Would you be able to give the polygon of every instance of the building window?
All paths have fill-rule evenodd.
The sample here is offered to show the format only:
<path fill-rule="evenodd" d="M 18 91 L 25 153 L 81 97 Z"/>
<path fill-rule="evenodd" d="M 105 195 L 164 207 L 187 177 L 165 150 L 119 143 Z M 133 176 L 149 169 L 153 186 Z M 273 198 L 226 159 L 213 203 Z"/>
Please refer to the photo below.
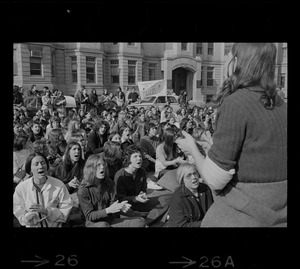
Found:
<path fill-rule="evenodd" d="M 202 88 L 203 84 L 203 66 L 201 66 L 201 76 L 200 85 Z"/>
<path fill-rule="evenodd" d="M 69 57 L 71 58 L 71 71 L 72 83 L 77 83 L 77 58 L 78 57 L 74 56 Z"/>
<path fill-rule="evenodd" d="M 280 84 L 282 88 L 285 88 L 285 74 L 283 73 L 282 72 L 280 80 Z"/>
<path fill-rule="evenodd" d="M 30 53 L 30 75 L 33 76 L 41 76 L 42 74 L 42 55 L 41 51 L 37 51 L 31 50 Z"/>
<path fill-rule="evenodd" d="M 87 85 L 89 83 L 95 83 L 95 70 L 96 58 L 94 57 L 86 57 L 86 81 Z"/>
<path fill-rule="evenodd" d="M 214 43 L 208 43 L 208 55 L 213 55 L 214 53 Z"/>
<path fill-rule="evenodd" d="M 119 61 L 117 60 L 111 60 L 110 63 L 111 79 L 111 83 L 114 84 L 119 84 Z"/>
<path fill-rule="evenodd" d="M 202 54 L 202 43 L 196 43 L 196 54 Z"/>
<path fill-rule="evenodd" d="M 55 77 L 55 73 L 56 67 L 55 69 L 56 64 L 55 57 L 55 52 L 52 52 L 51 55 L 51 71 L 52 77 Z"/>
<path fill-rule="evenodd" d="M 146 71 L 145 73 L 146 67 L 146 63 L 144 62 L 142 62 L 142 81 L 145 81 L 146 79 Z"/>
<path fill-rule="evenodd" d="M 206 102 L 211 102 L 213 98 L 214 95 L 206 95 Z"/>
<path fill-rule="evenodd" d="M 14 76 L 17 76 L 18 74 L 18 67 L 16 59 L 16 49 L 14 45 L 13 56 L 13 72 Z"/>
<path fill-rule="evenodd" d="M 213 79 L 214 71 L 214 67 L 207 67 L 207 86 L 213 86 Z"/>
<path fill-rule="evenodd" d="M 127 42 L 128 46 L 134 46 L 136 44 L 132 42 L 128 42 L 128 44 Z"/>
<path fill-rule="evenodd" d="M 128 61 L 128 84 L 135 84 L 136 70 L 136 61 Z"/>
<path fill-rule="evenodd" d="M 149 80 L 155 80 L 156 78 L 155 74 L 156 68 L 156 63 L 149 63 Z"/>
<path fill-rule="evenodd" d="M 181 50 L 183 51 L 187 51 L 187 43 L 181 43 Z"/>
<path fill-rule="evenodd" d="M 113 45 L 118 45 L 118 42 L 113 42 Z"/>
<path fill-rule="evenodd" d="M 283 55 L 283 62 L 286 62 L 287 60 L 287 47 L 283 47 L 282 49 Z"/>

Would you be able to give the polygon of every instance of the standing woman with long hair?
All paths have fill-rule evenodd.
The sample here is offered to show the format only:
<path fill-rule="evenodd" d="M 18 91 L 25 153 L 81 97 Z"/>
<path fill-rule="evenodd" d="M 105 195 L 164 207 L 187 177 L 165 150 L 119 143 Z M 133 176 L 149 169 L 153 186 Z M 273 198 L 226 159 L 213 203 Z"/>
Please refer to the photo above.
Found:
<path fill-rule="evenodd" d="M 85 113 L 88 112 L 89 104 L 89 93 L 88 95 L 87 90 L 85 87 L 82 92 L 81 108 L 83 109 Z"/>
<path fill-rule="evenodd" d="M 275 74 L 277 49 L 273 43 L 235 43 L 228 58 L 227 73 L 228 77 L 224 82 L 216 99 L 219 106 L 216 121 L 216 127 L 213 138 L 213 143 L 205 159 L 200 153 L 192 136 L 183 131 L 184 139 L 177 139 L 177 144 L 184 150 L 189 151 L 195 160 L 197 169 L 204 180 L 215 193 L 214 203 L 209 209 L 202 222 L 202 226 L 211 227 L 254 227 L 287 226 L 287 104 L 276 94 Z"/>
<path fill-rule="evenodd" d="M 117 91 L 117 95 L 116 100 L 118 107 L 122 108 L 121 107 L 125 104 L 125 96 L 124 92 L 123 92 L 121 87 L 118 87 Z"/>
<path fill-rule="evenodd" d="M 46 109 L 48 109 L 50 113 L 51 116 L 53 112 L 52 107 L 52 103 L 51 94 L 49 89 L 48 88 L 45 92 L 45 95 L 42 96 L 42 105 L 41 110 L 44 111 Z"/>
<path fill-rule="evenodd" d="M 65 109 L 66 103 L 66 98 L 65 98 L 63 93 L 60 89 L 60 91 L 58 91 L 58 96 L 54 99 L 53 103 L 54 102 L 55 111 L 57 111 L 63 115 L 64 115 L 65 118 L 66 114 L 66 107 Z"/>
<path fill-rule="evenodd" d="M 94 107 L 98 107 L 98 96 L 95 88 L 92 88 L 91 93 L 89 95 L 89 102 L 87 110 L 87 111 L 91 110 L 89 109 L 94 106 Z"/>

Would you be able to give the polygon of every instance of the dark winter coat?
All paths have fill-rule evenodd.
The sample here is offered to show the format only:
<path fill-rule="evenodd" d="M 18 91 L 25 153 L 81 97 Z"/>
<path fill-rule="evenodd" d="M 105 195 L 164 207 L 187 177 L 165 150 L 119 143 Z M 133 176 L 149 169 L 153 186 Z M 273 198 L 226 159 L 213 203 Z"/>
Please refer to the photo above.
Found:
<path fill-rule="evenodd" d="M 168 226 L 171 227 L 200 227 L 203 218 L 208 209 L 211 205 L 213 203 L 213 199 L 211 191 L 207 185 L 200 183 L 198 188 L 199 198 L 200 202 L 197 201 L 195 197 L 190 190 L 183 186 L 178 187 L 173 194 L 171 199 L 170 206 Z"/>

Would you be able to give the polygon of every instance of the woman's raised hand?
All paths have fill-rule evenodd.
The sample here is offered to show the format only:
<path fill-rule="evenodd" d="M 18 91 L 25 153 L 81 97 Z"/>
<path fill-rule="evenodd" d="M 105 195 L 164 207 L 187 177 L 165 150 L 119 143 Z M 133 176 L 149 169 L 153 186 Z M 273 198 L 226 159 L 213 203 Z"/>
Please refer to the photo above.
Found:
<path fill-rule="evenodd" d="M 183 133 L 184 138 L 179 138 L 175 140 L 175 142 L 178 146 L 183 152 L 189 152 L 191 155 L 192 149 L 196 147 L 196 143 L 194 138 L 189 134 L 186 131 L 182 130 L 182 135 Z"/>

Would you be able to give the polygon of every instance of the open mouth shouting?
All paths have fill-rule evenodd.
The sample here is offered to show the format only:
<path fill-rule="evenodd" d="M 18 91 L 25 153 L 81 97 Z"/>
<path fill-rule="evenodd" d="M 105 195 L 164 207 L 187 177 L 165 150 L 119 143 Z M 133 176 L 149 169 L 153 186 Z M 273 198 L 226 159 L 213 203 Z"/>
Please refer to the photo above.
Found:
<path fill-rule="evenodd" d="M 97 165 L 96 176 L 97 178 L 102 179 L 105 177 L 105 165 L 101 162 L 100 161 Z"/>
<path fill-rule="evenodd" d="M 193 186 L 194 185 L 196 187 L 198 187 L 199 183 L 199 181 L 200 180 L 196 179 L 191 182 Z"/>
<path fill-rule="evenodd" d="M 45 176 L 46 175 L 46 171 L 43 169 L 38 169 L 37 174 L 41 176 Z"/>
<path fill-rule="evenodd" d="M 76 162 L 79 161 L 80 156 L 81 152 L 80 147 L 78 145 L 74 145 L 70 150 L 70 157 L 72 162 Z"/>
<path fill-rule="evenodd" d="M 99 178 L 103 179 L 101 178 L 104 178 L 105 174 L 105 173 L 104 169 L 100 169 L 99 173 L 97 174 L 99 174 Z"/>

